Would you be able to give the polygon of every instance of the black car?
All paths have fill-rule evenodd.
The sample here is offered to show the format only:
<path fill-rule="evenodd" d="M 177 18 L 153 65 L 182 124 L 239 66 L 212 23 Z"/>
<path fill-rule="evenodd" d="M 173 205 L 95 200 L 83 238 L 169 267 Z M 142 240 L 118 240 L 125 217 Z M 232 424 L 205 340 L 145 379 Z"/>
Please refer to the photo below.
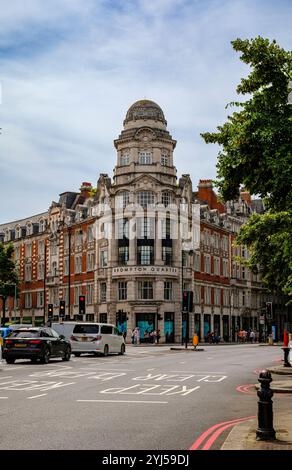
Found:
<path fill-rule="evenodd" d="M 4 342 L 3 357 L 9 365 L 10 364 L 14 363 L 16 359 L 31 359 L 31 361 L 35 363 L 39 358 L 42 363 L 48 364 L 50 357 L 61 357 L 63 361 L 70 361 L 71 349 L 70 342 L 62 335 L 60 335 L 52 329 L 47 327 L 31 327 L 29 328 L 21 328 L 14 331 Z"/>

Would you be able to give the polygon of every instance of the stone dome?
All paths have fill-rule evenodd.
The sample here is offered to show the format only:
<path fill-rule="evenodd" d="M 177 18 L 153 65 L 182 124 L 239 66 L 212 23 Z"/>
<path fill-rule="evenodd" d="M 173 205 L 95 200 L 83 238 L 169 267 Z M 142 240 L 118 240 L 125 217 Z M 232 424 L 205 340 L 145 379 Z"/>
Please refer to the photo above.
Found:
<path fill-rule="evenodd" d="M 142 120 L 150 120 L 159 121 L 166 125 L 167 125 L 162 109 L 153 101 L 144 99 L 145 100 L 140 100 L 134 103 L 128 110 L 124 121 L 124 125 L 131 121 Z"/>

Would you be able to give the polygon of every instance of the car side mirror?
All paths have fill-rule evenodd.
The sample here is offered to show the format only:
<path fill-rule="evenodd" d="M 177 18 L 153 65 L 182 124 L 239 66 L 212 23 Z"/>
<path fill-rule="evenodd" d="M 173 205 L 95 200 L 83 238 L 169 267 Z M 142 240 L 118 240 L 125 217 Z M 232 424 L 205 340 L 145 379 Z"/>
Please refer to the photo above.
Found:
<path fill-rule="evenodd" d="M 61 334 L 60 336 L 59 334 L 59 338 L 63 340 L 65 339 L 65 336 Z"/>

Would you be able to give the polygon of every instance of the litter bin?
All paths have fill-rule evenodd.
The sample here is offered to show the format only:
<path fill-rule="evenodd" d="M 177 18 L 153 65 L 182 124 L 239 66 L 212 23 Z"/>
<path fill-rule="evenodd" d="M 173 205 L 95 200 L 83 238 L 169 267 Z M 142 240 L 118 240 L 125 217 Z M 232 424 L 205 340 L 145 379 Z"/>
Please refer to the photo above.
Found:
<path fill-rule="evenodd" d="M 273 336 L 271 333 L 268 337 L 268 343 L 269 345 L 273 345 Z"/>

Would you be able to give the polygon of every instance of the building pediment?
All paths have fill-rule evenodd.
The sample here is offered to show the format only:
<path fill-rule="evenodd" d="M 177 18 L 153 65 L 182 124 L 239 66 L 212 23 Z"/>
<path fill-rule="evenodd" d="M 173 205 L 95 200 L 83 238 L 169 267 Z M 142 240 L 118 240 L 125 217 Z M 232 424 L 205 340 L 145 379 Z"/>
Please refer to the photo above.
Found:
<path fill-rule="evenodd" d="M 161 186 L 161 182 L 156 178 L 151 175 L 147 174 L 143 175 L 140 175 L 132 180 L 130 184 L 137 188 L 152 189 L 158 185 Z"/>
<path fill-rule="evenodd" d="M 144 143 L 145 144 L 157 139 L 157 135 L 154 130 L 148 127 L 144 127 L 139 129 L 135 132 L 134 139 Z"/>

